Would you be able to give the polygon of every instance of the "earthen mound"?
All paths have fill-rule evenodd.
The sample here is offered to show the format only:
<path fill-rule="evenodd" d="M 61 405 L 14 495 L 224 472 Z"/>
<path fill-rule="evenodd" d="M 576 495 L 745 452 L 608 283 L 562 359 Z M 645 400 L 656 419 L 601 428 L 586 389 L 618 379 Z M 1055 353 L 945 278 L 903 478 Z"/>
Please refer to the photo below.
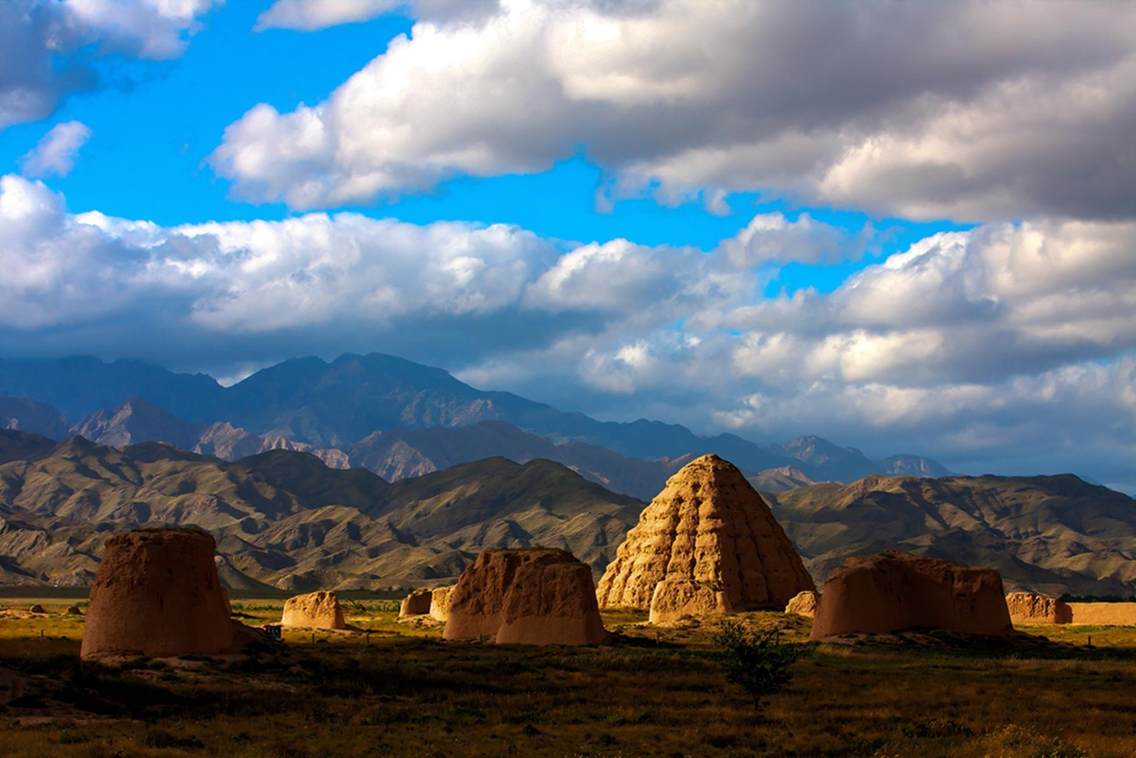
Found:
<path fill-rule="evenodd" d="M 590 568 L 566 551 L 546 548 L 485 551 L 464 571 L 449 596 L 450 605 L 444 635 L 447 640 L 491 638 L 498 644 L 554 644 L 575 645 L 598 644 L 607 638 L 600 617 Z"/>
<path fill-rule="evenodd" d="M 82 615 L 82 612 L 79 606 L 73 605 L 66 608 L 66 615 Z"/>
<path fill-rule="evenodd" d="M 281 626 L 319 629 L 346 629 L 347 625 L 336 592 L 318 591 L 289 598 L 284 604 L 281 621 Z"/>
<path fill-rule="evenodd" d="M 195 529 L 142 529 L 109 538 L 105 545 L 105 555 L 91 588 L 90 600 L 81 648 L 81 658 L 92 659 L 137 656 L 163 657 L 234 653 L 255 636 L 254 631 L 230 619 L 214 561 L 215 542 L 211 535 Z"/>
<path fill-rule="evenodd" d="M 451 599 L 454 586 L 448 586 L 433 589 L 431 595 L 431 599 L 429 613 L 432 618 L 443 623 L 448 620 Z"/>
<path fill-rule="evenodd" d="M 785 614 L 795 614 L 811 618 L 815 616 L 816 609 L 818 602 L 818 594 L 813 591 L 803 591 L 794 596 L 785 607 Z"/>
<path fill-rule="evenodd" d="M 1013 624 L 1064 624 L 1071 623 L 1073 618 L 1073 611 L 1068 604 L 1052 597 L 1037 593 L 1029 592 L 1010 592 L 1005 597 L 1007 605 Z"/>
<path fill-rule="evenodd" d="M 29 608 L 29 612 L 35 614 L 46 614 L 47 612 L 45 608 L 40 604 L 34 604 Z"/>
<path fill-rule="evenodd" d="M 597 597 L 600 607 L 627 607 L 650 611 L 651 622 L 671 621 L 686 615 L 700 616 L 761 609 L 782 609 L 797 593 L 816 588 L 796 551 L 767 504 L 736 467 L 715 455 L 706 455 L 692 461 L 670 478 L 660 494 L 642 511 L 638 524 L 628 533 L 598 585 Z"/>
<path fill-rule="evenodd" d="M 814 620 L 811 638 L 817 639 L 846 634 L 875 634 L 917 630 L 935 630 L 974 635 L 1008 635 L 1012 630 L 1001 577 L 996 570 L 969 567 L 897 551 L 889 551 L 875 556 L 850 558 L 824 585 Z"/>
<path fill-rule="evenodd" d="M 419 589 L 410 593 L 401 603 L 399 614 L 399 618 L 404 618 L 429 614 L 432 600 L 432 591 L 429 589 Z"/>
<path fill-rule="evenodd" d="M 1131 626 L 1136 625 L 1136 602 L 1087 602 L 1083 603 L 1070 603 L 1073 624 L 1108 625 L 1116 625 Z"/>

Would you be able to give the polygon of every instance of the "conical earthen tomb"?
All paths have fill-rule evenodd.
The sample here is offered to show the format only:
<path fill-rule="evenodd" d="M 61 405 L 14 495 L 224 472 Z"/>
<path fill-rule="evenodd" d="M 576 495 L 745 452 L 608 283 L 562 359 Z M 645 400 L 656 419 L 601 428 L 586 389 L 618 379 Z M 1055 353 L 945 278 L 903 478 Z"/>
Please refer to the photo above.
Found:
<path fill-rule="evenodd" d="M 762 609 L 782 609 L 798 592 L 815 590 L 815 585 L 792 544 L 767 505 L 736 467 L 716 455 L 705 455 L 691 462 L 670 478 L 662 492 L 644 509 L 636 526 L 630 530 L 598 585 L 597 594 L 600 607 L 627 607 L 649 610 L 651 622 L 668 622 L 688 615 L 699 616 Z"/>

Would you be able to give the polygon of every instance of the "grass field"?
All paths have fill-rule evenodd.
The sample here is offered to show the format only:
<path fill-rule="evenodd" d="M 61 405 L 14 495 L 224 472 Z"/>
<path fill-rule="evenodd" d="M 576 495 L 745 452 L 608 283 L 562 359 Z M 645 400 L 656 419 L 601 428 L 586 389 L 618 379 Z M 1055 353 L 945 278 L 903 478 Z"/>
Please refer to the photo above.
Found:
<path fill-rule="evenodd" d="M 193 660 L 177 666 L 144 658 L 117 670 L 77 664 L 82 618 L 61 613 L 71 601 L 10 599 L 0 605 L 23 608 L 40 601 L 49 613 L 45 617 L 0 619 L 0 670 L 20 691 L 0 712 L 0 755 L 197 756 L 461 755 L 668 756 L 728 755 L 1027 756 L 1136 756 L 1136 627 L 1039 627 L 1027 630 L 1067 644 L 1007 646 L 972 652 L 949 646 L 822 645 L 800 663 L 789 691 L 770 699 L 763 718 L 757 719 L 745 694 L 724 682 L 710 641 L 714 624 L 655 629 L 630 612 L 604 615 L 614 643 L 596 648 L 529 648 L 441 642 L 439 627 L 397 623 L 395 600 L 351 601 L 347 620 L 367 634 L 287 631 L 287 653 L 253 661 Z M 745 615 L 747 624 L 780 627 L 788 640 L 804 640 L 809 623 L 796 617 L 767 613 Z M 233 611 L 252 624 L 279 619 L 280 600 L 235 601 Z"/>

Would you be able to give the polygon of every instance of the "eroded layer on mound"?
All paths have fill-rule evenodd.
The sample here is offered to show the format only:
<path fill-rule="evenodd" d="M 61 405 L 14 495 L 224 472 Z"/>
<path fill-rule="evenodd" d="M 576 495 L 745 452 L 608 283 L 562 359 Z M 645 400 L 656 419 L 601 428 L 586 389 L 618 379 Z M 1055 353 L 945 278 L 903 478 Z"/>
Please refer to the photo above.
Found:
<path fill-rule="evenodd" d="M 319 591 L 291 597 L 284 603 L 281 621 L 281 626 L 299 627 L 319 629 L 346 629 L 347 625 L 336 593 L 327 591 Z"/>
<path fill-rule="evenodd" d="M 429 589 L 420 589 L 412 591 L 401 603 L 399 614 L 399 618 L 404 618 L 428 614 L 430 611 L 432 596 L 432 591 Z"/>
<path fill-rule="evenodd" d="M 454 586 L 448 586 L 433 589 L 431 593 L 431 598 L 429 611 L 429 615 L 434 619 L 441 622 L 446 622 L 448 619 L 451 600 Z"/>
<path fill-rule="evenodd" d="M 705 455 L 691 462 L 669 479 L 664 490 L 642 511 L 638 524 L 632 528 L 600 581 L 597 593 L 600 606 L 650 609 L 652 620 L 672 620 L 685 615 L 704 615 L 746 610 L 781 608 L 798 592 L 816 589 L 797 552 L 765 502 L 736 467 L 715 455 Z"/>
<path fill-rule="evenodd" d="M 930 629 L 977 635 L 1005 635 L 1012 631 L 1001 578 L 996 570 L 969 567 L 897 551 L 889 551 L 878 555 L 848 559 L 824 586 L 816 612 L 811 637 L 817 639 L 845 634 L 894 632 Z"/>
<path fill-rule="evenodd" d="M 655 585 L 650 605 L 649 623 L 672 623 L 684 617 L 701 617 L 732 612 L 736 610 L 730 603 L 726 593 L 713 589 L 710 585 L 686 579 L 665 579 Z"/>
<path fill-rule="evenodd" d="M 1031 592 L 1010 592 L 1005 597 L 1007 606 L 1013 623 L 1038 624 L 1066 624 L 1072 622 L 1072 610 L 1068 604 L 1049 596 Z"/>
<path fill-rule="evenodd" d="M 149 529 L 134 531 L 107 539 L 105 555 L 91 589 L 90 600 L 80 657 L 87 659 L 127 656 L 169 657 L 194 654 L 207 655 L 234 652 L 246 639 L 243 626 L 230 620 L 226 599 L 214 563 L 215 541 L 209 534 L 193 529 Z"/>
<path fill-rule="evenodd" d="M 448 598 L 450 602 L 444 637 L 451 640 L 491 637 L 499 644 L 598 644 L 607 637 L 600 618 L 590 569 L 565 550 L 534 548 L 530 549 L 485 551 L 464 571 Z"/>

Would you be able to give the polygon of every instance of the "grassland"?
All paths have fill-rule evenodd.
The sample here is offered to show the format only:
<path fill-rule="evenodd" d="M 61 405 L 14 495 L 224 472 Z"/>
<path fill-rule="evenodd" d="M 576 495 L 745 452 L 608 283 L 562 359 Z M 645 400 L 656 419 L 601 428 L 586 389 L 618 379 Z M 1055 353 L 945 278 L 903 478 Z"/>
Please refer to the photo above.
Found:
<path fill-rule="evenodd" d="M 1004 646 L 978 651 L 949 646 L 820 646 L 799 665 L 791 690 L 770 699 L 763 718 L 755 718 L 749 698 L 723 681 L 711 643 L 713 625 L 656 629 L 632 613 L 607 614 L 604 623 L 616 633 L 613 644 L 595 648 L 530 648 L 442 642 L 437 626 L 397 623 L 395 601 L 352 601 L 348 620 L 368 633 L 286 632 L 287 653 L 251 660 L 136 661 L 119 670 L 78 665 L 82 618 L 64 615 L 65 601 L 44 599 L 47 616 L 0 619 L 0 671 L 21 690 L 0 712 L 0 754 L 23 756 L 185 756 L 468 755 L 676 756 L 680 755 L 1073 756 L 1130 756 L 1136 754 L 1136 628 L 1039 627 L 1027 631 L 1043 633 L 1063 644 Z M 779 626 L 788 640 L 804 640 L 809 624 L 799 618 L 770 613 L 746 615 L 747 624 Z M 248 624 L 279 618 L 280 600 L 246 600 L 233 606 Z M 37 600 L 1 601 L 24 609 Z"/>

